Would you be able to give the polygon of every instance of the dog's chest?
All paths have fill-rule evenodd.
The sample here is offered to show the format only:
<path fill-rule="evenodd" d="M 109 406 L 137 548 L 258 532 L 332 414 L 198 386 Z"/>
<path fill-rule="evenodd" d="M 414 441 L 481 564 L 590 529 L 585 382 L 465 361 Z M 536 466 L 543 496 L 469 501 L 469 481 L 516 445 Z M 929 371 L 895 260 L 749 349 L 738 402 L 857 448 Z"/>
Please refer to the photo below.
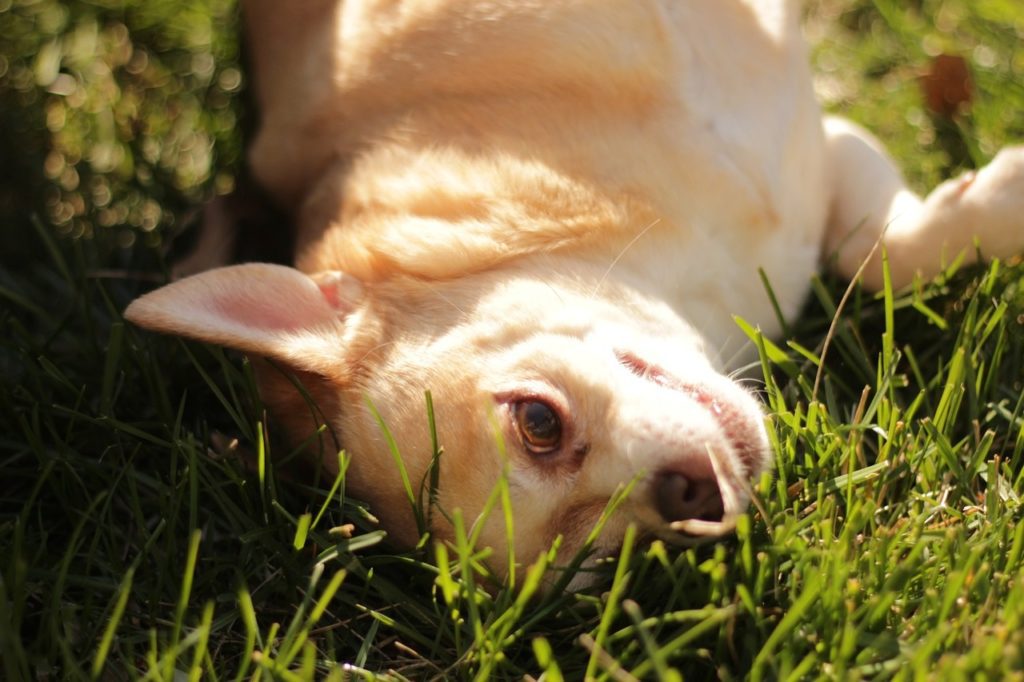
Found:
<path fill-rule="evenodd" d="M 636 168 L 642 168 L 642 184 L 666 224 L 653 227 L 621 253 L 620 264 L 697 327 L 706 338 L 709 352 L 729 365 L 745 340 L 733 320 L 735 314 L 773 335 L 780 329 L 759 271 L 763 271 L 785 316 L 795 315 L 806 294 L 807 283 L 818 264 L 829 199 L 820 112 L 813 95 L 804 47 L 788 3 L 756 3 L 757 15 L 737 4 L 714 21 L 683 2 L 666 5 L 673 18 L 676 74 L 670 87 L 673 99 L 638 138 Z"/>

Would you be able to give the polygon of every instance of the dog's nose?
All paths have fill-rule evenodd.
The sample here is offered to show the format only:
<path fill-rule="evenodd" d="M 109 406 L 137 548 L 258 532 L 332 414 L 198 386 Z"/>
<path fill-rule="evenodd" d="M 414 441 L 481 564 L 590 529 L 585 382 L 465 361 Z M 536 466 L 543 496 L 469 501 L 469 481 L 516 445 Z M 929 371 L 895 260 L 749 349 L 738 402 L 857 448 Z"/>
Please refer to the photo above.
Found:
<path fill-rule="evenodd" d="M 691 477 L 678 472 L 661 472 L 657 477 L 654 490 L 656 508 L 663 518 L 668 522 L 696 519 L 707 521 L 722 521 L 724 514 L 724 506 L 718 482 L 714 479 Z"/>

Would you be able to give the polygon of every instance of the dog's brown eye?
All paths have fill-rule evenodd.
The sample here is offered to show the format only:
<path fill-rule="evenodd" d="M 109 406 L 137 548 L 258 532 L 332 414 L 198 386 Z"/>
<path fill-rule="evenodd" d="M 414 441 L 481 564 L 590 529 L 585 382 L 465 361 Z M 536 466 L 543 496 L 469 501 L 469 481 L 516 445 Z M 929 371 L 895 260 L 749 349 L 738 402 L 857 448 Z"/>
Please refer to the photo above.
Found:
<path fill-rule="evenodd" d="M 527 448 L 533 453 L 542 454 L 551 452 L 557 449 L 561 443 L 562 431 L 561 422 L 556 412 L 545 403 L 537 401 L 525 401 L 514 404 L 514 414 L 517 427 Z"/>

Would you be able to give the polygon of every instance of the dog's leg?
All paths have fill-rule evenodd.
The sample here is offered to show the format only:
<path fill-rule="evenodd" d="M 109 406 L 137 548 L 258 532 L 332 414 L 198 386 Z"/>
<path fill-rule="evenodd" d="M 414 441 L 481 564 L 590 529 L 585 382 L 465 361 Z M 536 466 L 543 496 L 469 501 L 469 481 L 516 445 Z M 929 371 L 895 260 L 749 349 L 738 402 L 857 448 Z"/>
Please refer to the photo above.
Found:
<path fill-rule="evenodd" d="M 238 179 L 238 185 L 232 194 L 216 197 L 204 206 L 197 239 L 193 250 L 172 266 L 172 279 L 178 279 L 236 262 L 267 262 L 284 264 L 289 260 L 294 250 L 293 233 L 288 217 L 273 204 L 269 198 L 244 172 Z"/>
<path fill-rule="evenodd" d="M 229 264 L 232 258 L 238 235 L 238 225 L 232 214 L 229 197 L 221 196 L 213 199 L 204 206 L 195 245 L 188 254 L 172 265 L 172 279 L 178 279 Z"/>
<path fill-rule="evenodd" d="M 825 257 L 834 257 L 838 273 L 853 278 L 866 259 L 870 259 L 863 271 L 863 282 L 872 290 L 882 287 L 881 249 L 872 252 L 880 237 L 889 257 L 889 265 L 894 287 L 909 285 L 916 273 L 932 277 L 943 265 L 963 252 L 968 263 L 976 259 L 975 238 L 979 241 L 983 254 L 1004 258 L 1024 250 L 1024 147 L 1005 148 L 986 167 L 940 184 L 924 200 L 909 189 L 893 161 L 870 133 L 843 118 L 827 117 L 824 124 L 829 167 L 832 173 L 832 194 Z"/>

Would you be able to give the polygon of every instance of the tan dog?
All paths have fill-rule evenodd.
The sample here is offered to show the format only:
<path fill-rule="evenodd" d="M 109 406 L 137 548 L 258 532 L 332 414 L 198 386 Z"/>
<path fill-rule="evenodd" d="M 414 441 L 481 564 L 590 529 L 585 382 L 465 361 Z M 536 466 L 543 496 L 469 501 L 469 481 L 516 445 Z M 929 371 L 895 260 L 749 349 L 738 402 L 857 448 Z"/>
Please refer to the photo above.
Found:
<path fill-rule="evenodd" d="M 1008 255 L 1024 247 L 1024 148 L 1003 151 L 985 170 L 939 186 L 924 202 L 910 192 L 877 141 L 851 123 L 822 116 L 813 94 L 794 2 L 775 0 L 689 3 L 666 0 L 310 0 L 286 3 L 252 0 L 245 5 L 262 124 L 249 157 L 255 176 L 298 224 L 295 269 L 266 265 L 228 266 L 179 281 L 133 302 L 125 316 L 139 325 L 265 355 L 299 374 L 352 458 L 348 489 L 368 502 L 397 542 L 412 543 L 418 536 L 402 479 L 368 399 L 393 433 L 414 489 L 423 481 L 432 455 L 423 391 L 432 390 L 442 447 L 439 505 L 475 520 L 507 463 L 518 561 L 530 561 L 561 534 L 564 558 L 578 549 L 617 488 L 635 479 L 638 484 L 596 543 L 599 551 L 613 551 L 629 522 L 660 536 L 725 531 L 748 502 L 748 482 L 767 470 L 771 457 L 759 402 L 725 375 L 743 345 L 734 314 L 777 334 L 777 323 L 757 272 L 763 267 L 786 316 L 795 315 L 821 258 L 835 254 L 839 273 L 852 278 L 882 235 L 898 287 L 970 247 L 976 236 L 989 254 Z M 315 427 L 311 409 L 279 372 L 263 370 L 263 393 L 282 428 L 299 441 Z M 498 518 L 480 522 L 497 572 L 507 571 L 505 527 Z M 862 273 L 869 287 L 881 285 L 878 257 Z M 443 539 L 452 535 L 444 521 L 432 530 Z"/>

